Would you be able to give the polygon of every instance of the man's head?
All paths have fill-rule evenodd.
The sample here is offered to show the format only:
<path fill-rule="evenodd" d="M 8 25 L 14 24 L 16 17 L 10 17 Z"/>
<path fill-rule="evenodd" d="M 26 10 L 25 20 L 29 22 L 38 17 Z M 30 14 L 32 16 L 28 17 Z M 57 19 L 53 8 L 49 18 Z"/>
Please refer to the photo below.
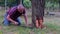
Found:
<path fill-rule="evenodd" d="M 18 5 L 18 7 L 17 8 L 20 13 L 24 11 L 22 10 L 25 10 L 24 6 L 22 5 Z"/>

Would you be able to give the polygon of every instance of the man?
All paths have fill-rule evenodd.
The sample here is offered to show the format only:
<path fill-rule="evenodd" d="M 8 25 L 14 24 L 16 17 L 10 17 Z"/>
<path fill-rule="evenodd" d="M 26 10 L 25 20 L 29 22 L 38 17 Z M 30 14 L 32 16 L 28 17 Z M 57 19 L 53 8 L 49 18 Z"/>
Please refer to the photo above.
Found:
<path fill-rule="evenodd" d="M 24 9 L 23 5 L 20 5 L 13 7 L 7 11 L 4 17 L 4 23 L 2 24 L 6 25 L 10 25 L 10 23 L 12 23 L 16 25 L 20 25 L 21 24 L 21 20 L 20 20 L 19 16 L 22 16 L 23 15 L 25 19 L 26 25 L 27 23 L 27 16 L 25 11 L 25 7 Z"/>

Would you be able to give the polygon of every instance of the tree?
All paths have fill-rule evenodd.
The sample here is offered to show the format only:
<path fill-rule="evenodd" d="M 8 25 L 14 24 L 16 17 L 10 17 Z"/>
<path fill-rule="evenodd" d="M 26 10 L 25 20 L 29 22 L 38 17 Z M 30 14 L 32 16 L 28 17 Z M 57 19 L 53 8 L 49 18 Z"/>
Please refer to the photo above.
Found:
<path fill-rule="evenodd" d="M 60 0 L 59 1 L 59 10 L 60 8 Z"/>
<path fill-rule="evenodd" d="M 20 0 L 16 0 L 18 6 L 19 3 L 20 5 Z"/>
<path fill-rule="evenodd" d="M 6 2 L 4 0 L 0 0 L 0 6 L 4 6 L 4 2 Z"/>
<path fill-rule="evenodd" d="M 43 22 L 44 10 L 45 4 L 45 0 L 31 0 L 32 4 L 32 23 L 33 23 L 35 27 L 37 27 L 41 26 L 42 28 L 42 23 L 40 22 Z M 38 24 L 37 22 L 38 20 Z"/>

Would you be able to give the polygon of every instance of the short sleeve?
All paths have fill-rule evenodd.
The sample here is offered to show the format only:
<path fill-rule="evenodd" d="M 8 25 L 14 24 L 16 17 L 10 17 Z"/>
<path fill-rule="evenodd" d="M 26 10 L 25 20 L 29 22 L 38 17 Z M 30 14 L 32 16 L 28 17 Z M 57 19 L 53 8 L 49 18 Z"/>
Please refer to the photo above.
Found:
<path fill-rule="evenodd" d="M 7 14 L 12 15 L 16 9 L 16 7 L 12 7 L 9 11 L 9 13 Z"/>

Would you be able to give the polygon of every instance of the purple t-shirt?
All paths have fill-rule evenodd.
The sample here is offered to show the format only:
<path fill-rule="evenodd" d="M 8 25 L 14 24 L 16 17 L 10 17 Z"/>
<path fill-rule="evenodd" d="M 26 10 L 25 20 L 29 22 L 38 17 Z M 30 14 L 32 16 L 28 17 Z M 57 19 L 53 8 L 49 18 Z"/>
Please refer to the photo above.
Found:
<path fill-rule="evenodd" d="M 23 13 L 21 13 L 17 10 L 17 6 L 13 7 L 10 9 L 9 10 L 7 13 L 9 13 L 7 14 L 11 16 L 9 17 L 14 20 L 15 20 L 20 16 L 23 14 L 25 14 L 25 10 L 23 10 Z"/>

